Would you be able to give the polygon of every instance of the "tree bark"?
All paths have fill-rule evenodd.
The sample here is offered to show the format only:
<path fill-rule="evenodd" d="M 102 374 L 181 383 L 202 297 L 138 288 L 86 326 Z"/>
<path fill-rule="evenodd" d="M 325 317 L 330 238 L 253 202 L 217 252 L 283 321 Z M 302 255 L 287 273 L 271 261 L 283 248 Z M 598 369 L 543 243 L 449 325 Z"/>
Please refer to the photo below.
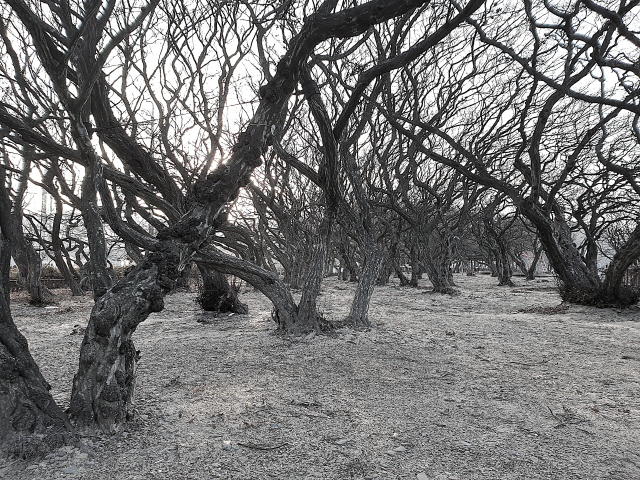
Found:
<path fill-rule="evenodd" d="M 368 317 L 368 313 L 370 302 L 380 270 L 382 266 L 383 255 L 376 245 L 367 245 L 364 257 L 364 263 L 352 303 L 350 312 L 345 321 L 348 324 L 357 329 L 367 329 L 371 327 L 371 323 Z"/>
<path fill-rule="evenodd" d="M 238 292 L 229 283 L 227 277 L 223 274 L 202 264 L 197 264 L 201 274 L 203 283 L 202 288 L 198 295 L 197 300 L 201 307 L 206 311 L 213 311 L 223 313 L 231 312 L 241 314 L 245 314 L 249 312 L 246 304 L 240 302 L 238 298 Z"/>
<path fill-rule="evenodd" d="M 223 253 L 212 246 L 203 246 L 194 256 L 195 262 L 216 270 L 221 273 L 233 274 L 260 290 L 272 303 L 274 308 L 273 315 L 274 320 L 278 326 L 295 324 L 298 310 L 290 291 L 280 279 L 276 273 L 261 268 L 250 262 Z"/>
<path fill-rule="evenodd" d="M 638 224 L 625 243 L 614 256 L 606 271 L 601 293 L 601 302 L 605 305 L 628 306 L 637 303 L 640 296 L 640 289 L 631 287 L 624 287 L 622 283 L 626 270 L 640 257 L 640 224 Z"/>
<path fill-rule="evenodd" d="M 0 186 L 0 208 L 1 215 L 0 224 L 0 450 L 12 454 L 27 457 L 43 453 L 46 446 L 57 446 L 63 443 L 70 433 L 71 427 L 68 419 L 53 399 L 49 391 L 51 387 L 45 380 L 29 351 L 27 340 L 18 330 L 13 321 L 10 309 L 10 287 L 9 278 L 11 243 L 6 233 L 10 209 L 5 208 L 8 196 L 2 182 Z M 42 434 L 44 438 L 35 437 L 30 434 Z"/>
<path fill-rule="evenodd" d="M 513 272 L 511 266 L 509 257 L 506 245 L 499 244 L 497 249 L 493 252 L 496 259 L 497 275 L 499 281 L 498 286 L 514 286 L 512 279 Z"/>
<path fill-rule="evenodd" d="M 538 263 L 542 253 L 543 249 L 544 248 L 540 247 L 536 248 L 534 245 L 534 257 L 530 266 L 527 272 L 526 277 L 527 280 L 534 280 L 535 278 L 535 274 L 537 266 Z"/>
<path fill-rule="evenodd" d="M 69 414 L 81 426 L 98 426 L 108 431 L 113 425 L 130 418 L 134 397 L 136 363 L 140 357 L 131 338 L 138 325 L 152 313 L 161 311 L 164 307 L 164 296 L 171 291 L 179 274 L 177 269 L 178 259 L 169 252 L 165 254 L 151 253 L 143 263 L 135 267 L 121 280 L 97 300 L 92 310 L 81 347 L 78 371 L 74 378 Z"/>
<path fill-rule="evenodd" d="M 452 280 L 448 265 L 446 265 L 442 262 L 434 261 L 427 258 L 424 262 L 427 275 L 433 287 L 433 292 L 452 295 L 456 293 L 455 284 Z"/>
<path fill-rule="evenodd" d="M 53 251 L 55 263 L 58 269 L 61 273 L 71 291 L 73 296 L 82 296 L 84 293 L 78 281 L 71 271 L 63 256 L 62 250 L 63 246 L 60 234 L 63 212 L 63 208 L 62 201 L 59 196 L 54 196 L 56 207 L 56 212 L 54 216 L 51 236 L 52 242 L 51 247 Z M 53 182 L 51 181 L 50 187 L 53 187 Z"/>
<path fill-rule="evenodd" d="M 553 220 L 528 198 L 519 205 L 520 210 L 526 218 L 530 220 L 537 230 L 539 239 L 550 263 L 557 275 L 561 283 L 561 295 L 564 300 L 572 303 L 585 304 L 594 304 L 594 299 L 602 286 L 599 276 L 592 271 L 583 261 L 578 250 L 571 237 L 571 232 L 561 212 L 557 212 Z"/>
<path fill-rule="evenodd" d="M 330 241 L 333 221 L 329 216 L 325 213 L 318 232 L 317 239 L 303 290 L 301 299 L 298 306 L 298 313 L 295 324 L 285 325 L 281 325 L 280 328 L 289 333 L 299 334 L 308 333 L 314 331 L 319 332 L 321 327 L 321 317 L 317 310 L 316 302 L 324 276 L 327 263 L 328 245 Z"/>
<path fill-rule="evenodd" d="M 19 282 L 27 291 L 29 295 L 31 304 L 40 305 L 52 299 L 53 295 L 41 282 L 42 261 L 38 253 L 30 242 L 25 238 L 22 225 L 22 212 L 14 208 L 12 213 L 8 222 L 8 234 L 11 239 L 12 249 L 11 253 L 18 268 L 19 274 Z"/>

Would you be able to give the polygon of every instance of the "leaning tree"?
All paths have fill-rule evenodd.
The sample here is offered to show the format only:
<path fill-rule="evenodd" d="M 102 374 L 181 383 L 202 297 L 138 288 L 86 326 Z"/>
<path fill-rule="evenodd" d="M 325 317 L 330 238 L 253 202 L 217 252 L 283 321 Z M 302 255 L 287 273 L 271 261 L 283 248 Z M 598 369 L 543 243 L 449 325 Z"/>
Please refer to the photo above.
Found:
<path fill-rule="evenodd" d="M 561 281 L 563 299 L 580 303 L 604 305 L 627 305 L 636 302 L 638 297 L 621 286 L 622 274 L 639 250 L 638 239 L 633 233 L 607 270 L 604 280 L 584 260 L 572 236 L 572 203 L 584 171 L 594 175 L 607 175 L 625 184 L 628 192 L 637 197 L 637 155 L 626 148 L 617 151 L 616 144 L 637 146 L 640 85 L 637 65 L 628 59 L 628 54 L 640 41 L 627 25 L 638 11 L 638 2 L 623 2 L 613 11 L 588 1 L 556 8 L 547 3 L 527 2 L 519 9 L 503 9 L 495 6 L 468 18 L 469 28 L 457 31 L 467 40 L 457 44 L 441 42 L 430 54 L 441 56 L 447 54 L 466 59 L 463 71 L 472 74 L 466 78 L 449 77 L 443 83 L 427 75 L 420 79 L 421 89 L 432 92 L 435 100 L 424 105 L 412 100 L 412 113 L 380 110 L 401 133 L 414 141 L 421 153 L 434 161 L 452 168 L 476 182 L 503 193 L 534 227 L 550 263 Z M 447 97 L 447 91 L 455 91 L 460 107 L 443 121 L 437 99 Z"/>
<path fill-rule="evenodd" d="M 88 0 L 81 4 L 58 1 L 44 3 L 21 0 L 6 0 L 5 18 L 11 18 L 11 42 L 26 39 L 31 44 L 29 61 L 37 64 L 39 75 L 35 84 L 51 94 L 53 106 L 36 123 L 25 120 L 23 105 L 6 101 L 0 106 L 0 122 L 16 145 L 31 145 L 42 159 L 71 162 L 85 172 L 79 200 L 91 251 L 91 271 L 95 302 L 81 349 L 78 372 L 75 376 L 69 414 L 79 425 L 109 427 L 127 417 L 133 394 L 136 353 L 131 337 L 137 326 L 152 313 L 162 309 L 164 296 L 170 291 L 183 268 L 193 262 L 221 272 L 237 275 L 260 289 L 273 303 L 277 320 L 292 331 L 308 331 L 310 325 L 291 295 L 275 274 L 247 261 L 221 252 L 210 241 L 211 234 L 222 226 L 228 205 L 247 184 L 271 144 L 299 82 L 305 78 L 307 65 L 317 47 L 331 38 L 352 38 L 364 34 L 373 26 L 408 14 L 417 8 L 427 12 L 429 1 L 411 0 L 374 1 L 336 11 L 337 0 L 327 1 L 318 6 L 288 41 L 274 71 L 258 89 L 259 97 L 233 142 L 233 148 L 223 163 L 220 149 L 211 151 L 213 160 L 192 173 L 182 167 L 192 156 L 180 154 L 170 127 L 144 136 L 135 116 L 142 107 L 128 88 L 145 90 L 144 80 L 127 84 L 126 72 L 152 67 L 123 59 L 139 45 L 146 46 L 147 32 L 161 10 L 159 0 L 140 3 L 135 10 Z M 103 220 L 125 241 L 145 252 L 143 259 L 124 278 L 112 286 L 106 270 Z M 331 172 L 337 136 L 331 139 L 325 129 L 321 135 L 325 161 L 317 173 L 330 209 L 336 192 L 327 172 Z M 189 54 L 193 69 L 193 76 L 176 74 L 179 83 L 171 85 L 180 105 L 180 81 L 204 81 L 197 73 L 206 70 L 198 61 L 201 57 Z M 35 395 L 37 378 L 24 376 L 22 382 L 11 382 L 8 395 Z M 216 5 L 195 2 L 193 10 L 199 19 L 220 13 L 222 9 L 246 5 Z M 33 411 L 35 420 L 30 425 L 12 424 L 10 430 L 43 431 L 45 411 Z M 256 15 L 250 11 L 248 25 L 262 25 L 259 18 L 283 15 L 277 8 L 259 7 L 268 9 Z M 170 125 L 177 116 L 159 98 L 153 103 Z M 435 33 L 445 36 L 464 19 L 465 13 L 456 15 L 452 26 L 446 21 Z M 127 88 L 119 89 L 110 72 L 116 60 L 127 65 L 117 75 Z M 182 18 L 168 4 L 164 4 L 169 29 Z M 207 119 L 216 113 L 205 102 L 195 109 Z M 156 237 L 139 226 L 140 218 L 158 227 Z M 326 126 L 320 104 L 311 106 L 318 124 Z M 187 195 L 175 179 L 186 174 L 190 179 Z M 171 48 L 185 52 L 192 40 L 190 36 Z M 26 349 L 11 352 L 16 361 L 26 361 L 28 353 Z M 243 53 L 241 37 L 226 43 Z M 348 121 L 354 109 L 346 108 L 337 123 Z M 48 127 L 63 118 L 65 130 Z M 370 79 L 358 95 L 350 98 L 357 105 Z M 55 405 L 50 396 L 41 396 L 51 409 Z M 312 105 L 319 95 L 313 90 L 308 96 Z M 394 63 L 381 68 L 390 68 L 403 62 L 400 54 Z M 6 331 L 1 338 L 3 345 L 12 338 Z M 228 73 L 232 66 L 218 56 Z M 324 266 L 323 250 L 318 248 L 318 257 Z M 418 52 L 409 48 L 414 58 L 427 49 Z M 433 46 L 442 36 L 430 39 Z M 210 140 L 215 147 L 215 130 Z M 256 27 L 260 37 L 265 30 Z M 482 3 L 472 2 L 475 9 Z M 159 143 L 164 148 L 153 150 Z"/>

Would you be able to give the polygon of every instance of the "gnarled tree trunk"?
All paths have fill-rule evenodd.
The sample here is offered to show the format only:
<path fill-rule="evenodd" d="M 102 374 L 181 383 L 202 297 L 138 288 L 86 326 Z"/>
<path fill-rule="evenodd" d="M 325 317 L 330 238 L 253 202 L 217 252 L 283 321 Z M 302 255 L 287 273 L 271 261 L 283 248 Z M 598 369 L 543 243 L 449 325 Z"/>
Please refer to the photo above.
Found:
<path fill-rule="evenodd" d="M 330 240 L 333 221 L 327 214 L 325 214 L 318 231 L 317 240 L 313 253 L 309 270 L 306 277 L 301 299 L 298 306 L 298 313 L 295 324 L 285 325 L 279 327 L 288 332 L 300 334 L 320 330 L 320 322 L 321 318 L 317 310 L 316 300 L 319 294 L 327 263 L 328 247 Z"/>
<path fill-rule="evenodd" d="M 152 313 L 161 311 L 164 307 L 164 297 L 173 287 L 178 276 L 177 259 L 173 254 L 151 253 L 142 264 L 135 267 L 120 281 L 97 299 L 90 316 L 81 348 L 78 371 L 74 378 L 69 414 L 81 426 L 98 426 L 106 430 L 130 417 L 134 396 L 136 363 L 139 357 L 131 338 L 138 325 Z"/>
<path fill-rule="evenodd" d="M 29 351 L 27 340 L 18 330 L 12 319 L 10 308 L 10 292 L 9 275 L 11 246 L 9 238 L 5 234 L 9 209 L 0 208 L 2 215 L 0 233 L 0 450 L 26 457 L 43 452 L 42 447 L 62 444 L 71 431 L 71 426 L 68 419 L 52 398 L 49 392 L 51 387 L 45 380 Z M 6 192 L 2 185 L 0 194 L 7 200 Z M 30 434 L 44 435 L 44 438 L 35 437 Z"/>
<path fill-rule="evenodd" d="M 52 248 L 56 265 L 65 280 L 71 291 L 73 296 L 80 296 L 84 294 L 84 292 L 80 286 L 78 279 L 74 276 L 65 259 L 62 252 L 63 245 L 60 234 L 63 212 L 63 207 L 61 198 L 58 196 L 54 196 L 56 204 L 56 211 L 54 218 L 51 236 L 52 240 Z M 53 188 L 53 182 L 49 185 Z"/>
<path fill-rule="evenodd" d="M 455 284 L 453 281 L 449 266 L 441 262 L 426 258 L 424 262 L 427 275 L 433 287 L 433 292 L 447 294 L 454 294 L 458 291 L 455 288 Z"/>
<path fill-rule="evenodd" d="M 640 224 L 638 224 L 625 243 L 614 256 L 606 271 L 601 293 L 601 302 L 606 305 L 613 305 L 628 306 L 638 302 L 640 296 L 640 292 L 638 288 L 624 287 L 622 283 L 626 270 L 640 257 Z"/>
<path fill-rule="evenodd" d="M 519 205 L 519 209 L 526 218 L 530 220 L 537 230 L 539 239 L 550 263 L 557 275 L 561 283 L 561 295 L 564 301 L 581 304 L 593 304 L 602 286 L 599 276 L 584 263 L 578 250 L 571 237 L 571 232 L 561 213 L 557 211 L 553 220 L 528 198 Z"/>
<path fill-rule="evenodd" d="M 223 274 L 202 264 L 197 264 L 202 277 L 203 284 L 197 298 L 199 305 L 206 311 L 213 311 L 223 313 L 231 312 L 233 313 L 244 314 L 248 313 L 247 305 L 239 301 L 238 296 L 238 292 L 229 282 L 225 274 Z"/>
<path fill-rule="evenodd" d="M 298 309 L 290 291 L 280 279 L 276 273 L 261 268 L 250 262 L 223 253 L 212 246 L 207 246 L 200 249 L 198 253 L 194 255 L 194 261 L 200 265 L 205 265 L 222 273 L 233 274 L 260 290 L 272 303 L 274 308 L 273 315 L 274 319 L 278 325 L 286 325 L 295 324 L 298 313 Z"/>
<path fill-rule="evenodd" d="M 345 321 L 350 325 L 357 329 L 366 329 L 371 327 L 371 323 L 368 317 L 368 313 L 370 302 L 380 270 L 382 266 L 383 255 L 376 245 L 367 245 L 364 257 L 364 263 L 354 296 L 349 314 Z"/>
<path fill-rule="evenodd" d="M 22 213 L 14 209 L 8 223 L 8 234 L 11 239 L 12 249 L 11 253 L 18 268 L 19 274 L 19 282 L 28 292 L 31 304 L 38 305 L 45 303 L 53 298 L 53 294 L 41 283 L 41 278 L 42 262 L 40 256 L 31 243 L 25 238 L 22 225 Z"/>

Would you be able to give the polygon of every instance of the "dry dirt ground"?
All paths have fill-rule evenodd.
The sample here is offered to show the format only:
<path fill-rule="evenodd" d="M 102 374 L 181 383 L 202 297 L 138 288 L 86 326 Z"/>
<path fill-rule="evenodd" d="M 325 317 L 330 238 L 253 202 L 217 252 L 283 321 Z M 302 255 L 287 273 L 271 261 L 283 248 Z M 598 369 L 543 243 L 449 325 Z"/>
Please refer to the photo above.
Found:
<path fill-rule="evenodd" d="M 114 434 L 86 434 L 79 445 L 63 448 L 36 462 L 0 461 L 0 477 L 7 479 L 316 479 L 640 479 L 640 310 L 637 306 L 624 311 L 561 305 L 552 279 L 527 282 L 518 278 L 516 288 L 497 287 L 494 278 L 457 276 L 460 296 L 444 296 L 393 285 L 376 288 L 370 313 L 377 326 L 366 333 L 342 329 L 333 335 L 291 338 L 275 335 L 268 301 L 250 288 L 243 288 L 243 300 L 250 305 L 250 314 L 215 318 L 199 311 L 190 292 L 168 296 L 165 310 L 149 318 L 135 334 L 142 357 L 138 372 L 137 417 Z M 66 407 L 82 335 L 73 332 L 89 318 L 90 298 L 70 298 L 60 291 L 58 309 L 29 307 L 24 297 L 15 297 L 12 311 L 59 403 Z M 349 306 L 354 285 L 328 278 L 324 285 L 319 307 L 328 319 L 342 319 Z"/>

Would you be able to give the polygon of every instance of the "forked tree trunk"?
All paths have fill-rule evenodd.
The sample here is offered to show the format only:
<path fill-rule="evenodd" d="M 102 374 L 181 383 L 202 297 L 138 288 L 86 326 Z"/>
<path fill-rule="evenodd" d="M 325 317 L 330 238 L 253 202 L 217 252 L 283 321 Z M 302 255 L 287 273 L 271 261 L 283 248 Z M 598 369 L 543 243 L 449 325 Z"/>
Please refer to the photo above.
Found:
<path fill-rule="evenodd" d="M 487 250 L 486 261 L 486 263 L 490 271 L 490 275 L 493 277 L 497 277 L 498 276 L 497 269 L 497 264 L 495 260 L 495 256 L 493 252 L 491 250 Z"/>
<path fill-rule="evenodd" d="M 411 279 L 409 285 L 417 288 L 419 285 L 419 280 L 423 277 L 424 270 L 419 260 L 419 256 L 416 248 L 413 244 L 410 250 L 411 274 Z"/>
<path fill-rule="evenodd" d="M 121 280 L 98 299 L 92 310 L 80 351 L 79 368 L 74 378 L 69 414 L 81 426 L 98 426 L 106 430 L 130 417 L 134 396 L 136 363 L 139 357 L 131 338 L 138 325 L 152 313 L 161 311 L 164 307 L 164 298 L 172 289 L 178 276 L 178 260 L 170 254 L 151 253 L 147 256 L 147 260 L 134 268 Z"/>
<path fill-rule="evenodd" d="M 56 265 L 65 280 L 71 291 L 73 296 L 82 296 L 84 293 L 78 281 L 71 271 L 62 253 L 63 246 L 60 234 L 63 212 L 63 207 L 62 202 L 59 196 L 54 196 L 56 207 L 51 235 L 52 239 L 52 248 Z M 53 183 L 50 184 L 53 188 Z"/>
<path fill-rule="evenodd" d="M 372 295 L 375 288 L 375 284 L 382 266 L 383 255 L 376 245 L 367 245 L 364 257 L 364 263 L 354 296 L 349 314 L 345 321 L 348 324 L 357 329 L 367 329 L 371 327 L 371 323 L 368 317 L 368 312 Z"/>
<path fill-rule="evenodd" d="M 247 305 L 241 302 L 238 298 L 238 291 L 230 285 L 226 275 L 199 263 L 198 268 L 201 274 L 203 283 L 202 288 L 198 295 L 197 300 L 200 306 L 206 311 L 213 311 L 223 313 L 231 312 L 233 313 L 244 314 L 248 313 Z"/>
<path fill-rule="evenodd" d="M 451 295 L 457 293 L 449 268 L 441 262 L 429 259 L 425 259 L 424 266 L 425 264 L 427 275 L 433 287 L 433 292 Z"/>
<path fill-rule="evenodd" d="M 10 310 L 10 293 L 9 274 L 11 251 L 9 239 L 3 234 L 0 227 L 0 451 L 25 457 L 44 453 L 43 448 L 61 445 L 70 434 L 71 426 L 68 419 L 49 394 L 50 386 L 45 380 L 29 351 L 27 341 L 14 324 Z M 30 434 L 45 435 L 40 438 Z"/>
<path fill-rule="evenodd" d="M 309 333 L 313 331 L 319 332 L 321 317 L 318 312 L 316 303 L 324 276 L 327 263 L 328 245 L 330 241 L 333 222 L 329 216 L 325 214 L 318 230 L 317 241 L 314 248 L 311 261 L 298 307 L 298 313 L 295 318 L 295 322 L 288 324 L 280 324 L 279 328 L 287 333 L 300 334 Z"/>
<path fill-rule="evenodd" d="M 359 276 L 359 270 L 357 266 L 350 256 L 349 252 L 347 250 L 344 246 L 339 246 L 339 256 L 341 265 L 343 269 L 342 271 L 343 273 L 342 280 L 347 280 L 354 283 L 358 282 Z"/>
<path fill-rule="evenodd" d="M 513 253 L 510 253 L 509 256 L 511 260 L 515 263 L 517 267 L 524 276 L 526 277 L 528 273 L 528 270 L 525 263 L 522 258 L 517 255 Z"/>
<path fill-rule="evenodd" d="M 433 287 L 433 292 L 447 294 L 456 294 L 457 292 L 451 267 L 452 260 L 450 243 L 448 239 L 443 238 L 438 246 L 430 250 L 425 257 L 422 264 L 425 268 L 428 277 Z"/>
<path fill-rule="evenodd" d="M 13 257 L 18 268 L 19 277 L 18 281 L 28 292 L 31 304 L 36 305 L 40 305 L 52 299 L 54 296 L 41 282 L 42 261 L 37 252 L 31 244 L 19 235 L 16 239 L 13 250 Z"/>
<path fill-rule="evenodd" d="M 531 264 L 528 269 L 527 273 L 526 274 L 526 279 L 529 280 L 534 280 L 535 278 L 535 274 L 537 266 L 543 250 L 542 247 L 538 247 L 540 248 L 534 248 L 534 257 Z"/>

